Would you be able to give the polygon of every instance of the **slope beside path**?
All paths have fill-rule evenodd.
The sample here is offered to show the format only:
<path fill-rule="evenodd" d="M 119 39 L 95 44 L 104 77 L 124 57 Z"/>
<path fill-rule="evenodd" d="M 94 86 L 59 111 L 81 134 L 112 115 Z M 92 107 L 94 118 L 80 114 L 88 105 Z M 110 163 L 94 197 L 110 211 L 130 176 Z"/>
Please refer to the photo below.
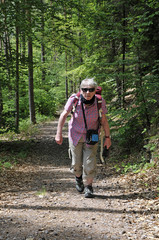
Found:
<path fill-rule="evenodd" d="M 61 146 L 57 145 L 54 139 L 57 124 L 57 120 L 43 125 L 39 129 L 39 133 L 35 136 L 33 141 L 24 141 L 8 143 L 4 143 L 7 150 L 17 152 L 23 149 L 27 152 L 27 157 L 19 162 L 15 168 L 0 173 L 0 240 L 81 240 L 85 239 L 100 240 L 112 240 L 119 239 L 123 240 L 132 239 L 142 240 L 159 239 L 159 203 L 158 198 L 155 198 L 155 193 L 150 189 L 146 191 L 138 187 L 132 175 L 122 175 L 116 174 L 110 162 L 103 166 L 99 163 L 97 177 L 94 184 L 94 190 L 95 194 L 93 199 L 85 199 L 84 194 L 80 194 L 75 190 L 74 178 L 69 170 L 70 164 L 70 160 L 68 157 L 67 124 L 64 130 L 64 141 Z"/>

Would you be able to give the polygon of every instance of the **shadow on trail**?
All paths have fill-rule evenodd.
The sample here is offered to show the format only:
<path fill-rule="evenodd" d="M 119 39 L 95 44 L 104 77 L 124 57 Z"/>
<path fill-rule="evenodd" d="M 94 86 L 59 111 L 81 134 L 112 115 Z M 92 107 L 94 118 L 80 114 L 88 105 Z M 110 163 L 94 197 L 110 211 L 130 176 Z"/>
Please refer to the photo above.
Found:
<path fill-rule="evenodd" d="M 69 168 L 65 167 L 53 167 L 50 165 L 46 165 L 48 166 L 43 166 L 39 168 L 34 169 L 34 167 L 32 168 L 25 166 L 25 168 L 21 168 L 14 173 L 15 172 L 9 171 L 6 176 L 0 177 L 1 182 L 0 193 L 26 193 L 34 193 L 44 188 L 46 192 L 49 192 L 54 193 L 52 192 L 58 193 L 73 192 L 75 187 L 74 178 L 74 176 L 70 173 Z M 4 180 L 7 179 L 7 181 Z"/>
<path fill-rule="evenodd" d="M 63 144 L 59 145 L 55 142 L 54 138 L 50 139 L 40 140 L 36 140 L 22 141 L 24 140 L 16 141 L 6 141 L 0 142 L 0 152 L 3 152 L 14 155 L 18 160 L 18 163 L 30 163 L 33 165 L 38 165 L 42 166 L 43 165 L 45 166 L 49 164 L 52 164 L 52 166 L 66 166 L 70 165 L 70 160 L 68 156 L 68 139 L 66 138 L 63 139 Z"/>
<path fill-rule="evenodd" d="M 73 175 L 69 171 L 71 161 L 68 156 L 68 139 L 64 137 L 62 145 L 57 145 L 54 139 L 43 140 L 25 141 L 0 142 L 0 150 L 10 153 L 15 156 L 21 153 L 27 153 L 27 157 L 18 160 L 20 164 L 25 163 L 26 167 L 29 166 L 38 166 L 42 169 L 36 170 L 28 169 L 23 169 L 16 171 L 16 174 L 10 174 L 8 180 L 7 178 L 7 183 L 10 183 L 9 187 L 1 183 L 1 192 L 14 192 L 37 191 L 44 186 L 48 192 L 56 192 L 57 188 L 59 192 L 63 192 L 76 191 L 74 184 L 74 179 Z M 145 192 L 135 193 L 116 195 L 115 191 L 119 189 L 119 185 L 111 185 L 113 186 L 102 187 L 102 189 L 105 193 L 108 192 L 113 194 L 108 196 L 95 194 L 93 198 L 100 199 L 121 199 L 125 200 L 142 199 L 151 199 L 153 198 L 148 196 L 157 196 L 157 192 Z M 114 174 L 113 172 L 109 173 L 105 172 L 100 175 L 100 180 L 106 178 L 106 179 L 110 178 Z M 63 167 L 63 170 L 60 168 Z"/>
<path fill-rule="evenodd" d="M 156 196 L 157 194 L 157 190 L 156 192 L 154 191 L 146 191 L 148 192 L 134 193 L 127 194 L 113 195 L 108 195 L 110 196 L 104 195 L 94 194 L 93 197 L 97 199 L 117 199 L 124 200 L 128 200 L 132 201 L 130 200 L 141 199 L 151 199 L 147 196 L 149 196 L 149 194 Z"/>
<path fill-rule="evenodd" d="M 0 218 L 0 223 L 4 224 L 9 223 L 9 232 L 8 229 L 3 227 L 3 233 L 6 237 L 2 239 L 13 240 L 13 239 L 20 240 L 30 239 L 41 240 L 64 240 L 68 239 L 73 240 L 77 239 L 80 240 L 86 239 L 90 239 L 90 234 L 92 235 L 89 231 L 85 230 L 83 226 L 81 230 L 81 227 L 79 225 L 75 226 L 73 224 L 69 226 L 65 227 L 60 223 L 57 224 L 57 220 L 53 221 L 51 226 L 47 224 L 47 218 L 44 218 L 45 220 L 43 227 L 34 221 L 37 217 L 35 215 L 32 219 L 32 221 L 26 217 L 22 215 L 20 219 L 17 215 L 17 217 L 11 218 L 13 217 L 7 216 L 9 217 L 3 217 L 3 219 Z M 101 240 L 101 233 L 93 232 L 93 238 L 97 240 Z M 18 225 L 18 232 L 16 226 L 15 228 L 15 223 L 19 224 Z M 116 238 L 111 237 L 111 240 L 116 240 Z M 106 233 L 105 236 L 106 238 Z"/>
<path fill-rule="evenodd" d="M 114 209 L 108 208 L 110 209 L 102 208 L 86 207 L 78 207 L 60 206 L 37 206 L 39 205 L 32 206 L 24 204 L 14 205 L 8 204 L 10 205 L 5 205 L 0 208 L 9 209 L 16 209 L 29 210 L 33 210 L 50 211 L 65 211 L 90 212 L 98 212 L 116 214 L 124 214 L 122 213 L 129 214 L 135 214 L 146 215 L 150 215 L 153 213 L 158 213 L 158 211 L 156 210 L 146 210 L 148 209 L 142 210 L 134 210 L 118 209 Z"/>

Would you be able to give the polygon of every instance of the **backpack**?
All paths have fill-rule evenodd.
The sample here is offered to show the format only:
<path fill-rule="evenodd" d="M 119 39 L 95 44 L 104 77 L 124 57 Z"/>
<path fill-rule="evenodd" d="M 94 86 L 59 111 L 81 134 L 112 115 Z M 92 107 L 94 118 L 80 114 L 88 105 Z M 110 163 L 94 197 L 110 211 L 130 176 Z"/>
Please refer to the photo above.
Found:
<path fill-rule="evenodd" d="M 99 115 L 100 120 L 102 116 L 102 98 L 101 94 L 102 90 L 102 87 L 98 86 L 96 90 L 95 96 L 96 96 L 97 100 Z M 75 113 L 74 112 L 76 108 L 76 106 L 80 96 L 80 92 L 78 92 L 75 97 L 74 99 L 74 103 L 71 113 Z"/>

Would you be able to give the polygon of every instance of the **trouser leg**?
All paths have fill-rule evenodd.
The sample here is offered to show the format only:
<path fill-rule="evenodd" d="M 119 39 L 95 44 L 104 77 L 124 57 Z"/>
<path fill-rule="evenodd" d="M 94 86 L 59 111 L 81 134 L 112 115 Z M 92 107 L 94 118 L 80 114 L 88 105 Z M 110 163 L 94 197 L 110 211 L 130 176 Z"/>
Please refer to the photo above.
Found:
<path fill-rule="evenodd" d="M 83 145 L 84 143 L 82 139 L 80 139 L 80 140 L 76 146 L 74 146 L 72 142 L 69 142 L 69 147 L 71 151 L 71 154 L 72 162 L 70 170 L 74 175 L 78 177 L 82 175 L 83 173 Z"/>
<path fill-rule="evenodd" d="M 71 151 L 72 159 L 71 172 L 77 176 L 81 176 L 83 173 L 84 178 L 88 181 L 93 179 L 95 177 L 96 173 L 96 156 L 97 152 L 98 144 L 87 146 L 83 140 L 84 139 L 80 139 L 79 143 L 75 147 L 70 141 L 69 146 Z"/>
<path fill-rule="evenodd" d="M 85 143 L 83 150 L 83 176 L 88 183 L 88 185 L 89 183 L 90 185 L 93 180 L 93 179 L 96 175 L 96 159 L 98 144 L 87 146 Z"/>

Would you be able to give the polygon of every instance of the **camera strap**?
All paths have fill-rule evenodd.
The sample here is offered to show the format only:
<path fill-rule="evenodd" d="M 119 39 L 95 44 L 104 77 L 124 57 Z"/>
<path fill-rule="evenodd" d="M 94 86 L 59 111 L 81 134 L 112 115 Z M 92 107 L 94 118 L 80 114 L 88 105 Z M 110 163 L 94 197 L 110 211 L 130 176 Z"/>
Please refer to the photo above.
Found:
<path fill-rule="evenodd" d="M 87 131 L 87 124 L 85 114 L 83 103 L 84 102 L 81 102 L 83 114 L 84 121 L 85 123 L 85 127 Z"/>

